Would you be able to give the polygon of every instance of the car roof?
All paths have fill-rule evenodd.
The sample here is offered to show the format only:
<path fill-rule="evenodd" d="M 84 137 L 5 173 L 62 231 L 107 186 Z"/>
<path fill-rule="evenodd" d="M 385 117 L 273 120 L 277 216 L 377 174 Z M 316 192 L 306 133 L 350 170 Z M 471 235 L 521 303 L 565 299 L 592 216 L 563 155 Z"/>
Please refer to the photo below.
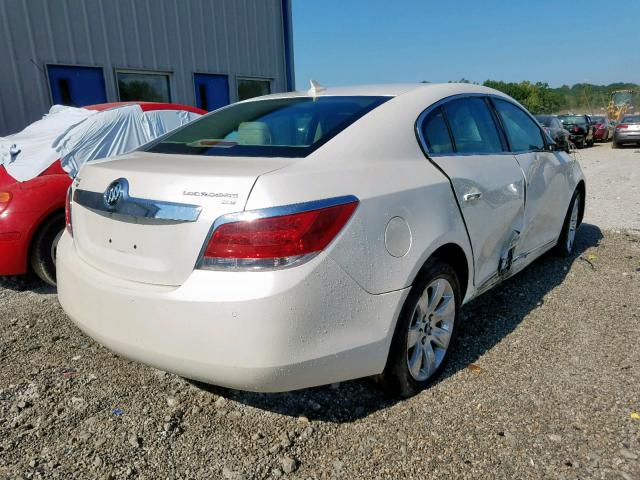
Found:
<path fill-rule="evenodd" d="M 396 97 L 407 93 L 420 91 L 425 92 L 431 91 L 436 92 L 443 96 L 448 96 L 463 93 L 480 93 L 504 95 L 496 90 L 479 85 L 466 83 L 400 83 L 396 84 L 381 84 L 333 87 L 321 87 L 316 90 L 315 95 L 309 90 L 305 91 L 303 90 L 273 94 L 251 99 L 245 101 L 282 98 L 309 97 L 352 96 L 381 96 Z"/>
<path fill-rule="evenodd" d="M 196 107 L 186 105 L 162 102 L 128 101 L 130 102 L 115 102 L 91 105 L 86 106 L 81 108 L 98 111 L 102 111 L 132 105 L 139 105 L 143 111 L 166 110 L 182 110 L 203 115 L 209 113 Z"/>

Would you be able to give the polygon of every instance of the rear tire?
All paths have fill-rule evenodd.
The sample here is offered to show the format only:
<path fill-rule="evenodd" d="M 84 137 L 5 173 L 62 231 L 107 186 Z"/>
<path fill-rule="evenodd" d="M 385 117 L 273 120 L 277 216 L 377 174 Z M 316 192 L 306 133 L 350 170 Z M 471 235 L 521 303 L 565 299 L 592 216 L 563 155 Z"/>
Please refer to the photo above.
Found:
<path fill-rule="evenodd" d="M 30 262 L 34 272 L 37 276 L 49 285 L 56 286 L 56 267 L 55 263 L 57 243 L 65 227 L 64 213 L 58 213 L 50 217 L 40 226 L 33 239 L 31 246 Z"/>
<path fill-rule="evenodd" d="M 385 369 L 380 378 L 382 384 L 390 393 L 406 397 L 413 396 L 428 386 L 441 372 L 444 367 L 455 342 L 460 315 L 461 292 L 458 279 L 454 269 L 448 264 L 435 258 L 428 261 L 411 290 L 403 306 L 395 331 Z"/>
<path fill-rule="evenodd" d="M 576 234 L 580 224 L 579 223 L 581 196 L 580 191 L 576 190 L 572 197 L 558 241 L 555 247 L 555 253 L 559 256 L 564 257 L 568 257 L 572 255 L 574 251 L 575 241 Z"/>

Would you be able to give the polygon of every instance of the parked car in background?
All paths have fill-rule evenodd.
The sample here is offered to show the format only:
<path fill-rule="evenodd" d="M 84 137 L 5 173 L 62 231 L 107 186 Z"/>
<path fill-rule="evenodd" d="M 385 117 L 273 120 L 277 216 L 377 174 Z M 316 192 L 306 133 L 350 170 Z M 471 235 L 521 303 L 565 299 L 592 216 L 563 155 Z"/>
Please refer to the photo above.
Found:
<path fill-rule="evenodd" d="M 634 115 L 625 115 L 619 123 L 615 127 L 614 135 L 612 143 L 612 148 L 617 148 L 624 144 L 640 144 L 640 114 L 636 114 Z"/>
<path fill-rule="evenodd" d="M 595 128 L 591 123 L 590 118 L 586 115 L 559 115 L 558 118 L 561 122 L 563 127 L 570 133 L 570 139 L 578 148 L 591 147 L 594 143 L 594 134 Z"/>
<path fill-rule="evenodd" d="M 54 106 L 48 115 L 17 134 L 0 139 L 0 275 L 22 275 L 31 270 L 47 283 L 54 285 L 56 281 L 55 261 L 57 244 L 64 228 L 64 209 L 66 193 L 76 173 L 83 163 L 128 152 L 206 113 L 202 110 L 187 106 L 164 103 L 129 102 L 94 105 L 81 108 Z"/>
<path fill-rule="evenodd" d="M 83 166 L 68 195 L 67 229 L 58 245 L 58 296 L 65 311 L 88 335 L 122 355 L 193 379 L 244 390 L 281 392 L 381 373 L 382 383 L 404 396 L 415 394 L 442 370 L 455 339 L 462 305 L 520 271 L 550 249 L 570 256 L 584 209 L 585 183 L 578 161 L 555 146 L 530 113 L 507 95 L 486 87 L 467 84 L 429 84 L 325 89 L 315 84 L 311 90 L 259 97 L 222 108 L 128 155 Z"/>
<path fill-rule="evenodd" d="M 614 131 L 614 127 L 606 116 L 592 116 L 591 119 L 593 125 L 595 129 L 594 134 L 594 140 L 599 141 L 605 142 L 610 141 L 613 137 Z"/>
<path fill-rule="evenodd" d="M 535 117 L 547 133 L 563 151 L 569 152 L 570 148 L 570 135 L 568 131 L 564 129 L 561 123 L 555 115 L 536 115 Z"/>

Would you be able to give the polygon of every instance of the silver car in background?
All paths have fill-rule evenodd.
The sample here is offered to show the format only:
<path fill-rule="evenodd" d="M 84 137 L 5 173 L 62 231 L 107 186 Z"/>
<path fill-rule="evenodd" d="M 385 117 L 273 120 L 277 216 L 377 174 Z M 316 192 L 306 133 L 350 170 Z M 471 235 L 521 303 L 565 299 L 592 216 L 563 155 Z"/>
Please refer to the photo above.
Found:
<path fill-rule="evenodd" d="M 625 115 L 619 124 L 617 124 L 615 130 L 612 144 L 612 148 L 617 148 L 621 145 L 631 143 L 640 144 L 640 114 L 633 115 Z"/>

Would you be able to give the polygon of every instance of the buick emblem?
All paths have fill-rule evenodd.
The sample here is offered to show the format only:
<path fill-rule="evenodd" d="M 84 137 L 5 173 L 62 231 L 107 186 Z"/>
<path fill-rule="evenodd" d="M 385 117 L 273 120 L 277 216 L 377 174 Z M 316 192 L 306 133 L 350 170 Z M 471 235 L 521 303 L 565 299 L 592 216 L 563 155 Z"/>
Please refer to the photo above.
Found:
<path fill-rule="evenodd" d="M 107 188 L 103 196 L 105 204 L 108 208 L 114 208 L 118 203 L 124 196 L 126 192 L 127 183 L 125 179 L 118 179 L 111 183 Z"/>

